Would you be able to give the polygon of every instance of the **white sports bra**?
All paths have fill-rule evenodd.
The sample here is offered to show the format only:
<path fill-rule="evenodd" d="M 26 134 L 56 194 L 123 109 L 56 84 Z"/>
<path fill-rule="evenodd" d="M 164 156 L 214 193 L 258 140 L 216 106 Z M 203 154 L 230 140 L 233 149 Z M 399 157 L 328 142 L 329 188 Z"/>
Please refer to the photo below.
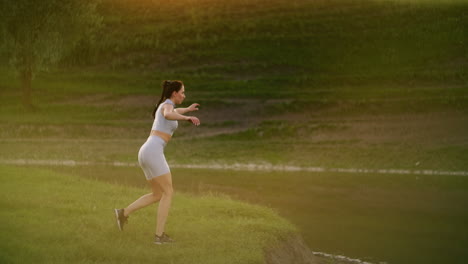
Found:
<path fill-rule="evenodd" d="M 171 135 L 171 137 L 176 129 L 177 129 L 178 125 L 178 121 L 176 120 L 169 120 L 164 117 L 162 113 L 162 106 L 165 104 L 170 104 L 174 106 L 175 108 L 175 104 L 169 99 L 165 99 L 167 100 L 160 104 L 155 114 L 155 118 L 153 123 L 152 130 L 157 130 Z"/>

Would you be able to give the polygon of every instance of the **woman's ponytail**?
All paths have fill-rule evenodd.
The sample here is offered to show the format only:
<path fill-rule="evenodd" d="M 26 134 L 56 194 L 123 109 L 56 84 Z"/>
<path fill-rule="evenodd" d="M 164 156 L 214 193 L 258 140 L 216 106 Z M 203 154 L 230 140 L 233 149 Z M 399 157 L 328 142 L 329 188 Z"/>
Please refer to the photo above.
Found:
<path fill-rule="evenodd" d="M 169 99 L 174 91 L 177 92 L 182 88 L 183 84 L 181 81 L 174 81 L 164 80 L 162 84 L 162 93 L 159 101 L 154 109 L 152 114 L 153 118 L 154 119 L 156 115 L 156 112 L 160 104 L 164 102 L 164 100 Z"/>

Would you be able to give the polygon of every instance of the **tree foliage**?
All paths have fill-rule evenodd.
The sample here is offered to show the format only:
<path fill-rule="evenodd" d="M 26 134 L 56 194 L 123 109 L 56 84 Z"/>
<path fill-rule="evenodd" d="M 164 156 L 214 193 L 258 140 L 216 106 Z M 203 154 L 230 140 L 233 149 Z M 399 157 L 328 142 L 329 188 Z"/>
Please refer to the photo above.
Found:
<path fill-rule="evenodd" d="M 93 0 L 43 0 L 39 1 L 29 0 L 0 0 L 0 48 L 18 74 L 23 92 L 23 103 L 31 106 L 31 82 L 35 73 L 41 70 L 46 70 L 60 60 L 67 52 L 75 47 L 80 40 L 92 37 L 92 32 L 100 26 L 102 19 L 96 11 L 97 2 Z"/>

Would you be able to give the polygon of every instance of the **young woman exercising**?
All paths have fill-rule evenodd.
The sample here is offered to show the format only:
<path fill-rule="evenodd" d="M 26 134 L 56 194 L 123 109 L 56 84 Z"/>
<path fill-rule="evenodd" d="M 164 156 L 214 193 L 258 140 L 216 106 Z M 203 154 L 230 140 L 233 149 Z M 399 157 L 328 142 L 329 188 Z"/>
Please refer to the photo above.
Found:
<path fill-rule="evenodd" d="M 118 227 L 122 232 L 124 224 L 128 222 L 128 216 L 135 211 L 159 201 L 156 229 L 154 243 L 159 244 L 169 243 L 174 241 L 165 233 L 165 226 L 171 204 L 173 192 L 171 172 L 164 156 L 164 149 L 178 126 L 178 120 L 190 122 L 196 126 L 200 125 L 200 120 L 196 117 L 183 115 L 186 113 L 198 110 L 199 104 L 193 104 L 186 108 L 175 108 L 175 105 L 181 104 L 185 98 L 185 89 L 182 81 L 164 81 L 162 85 L 163 91 L 160 99 L 153 112 L 154 121 L 150 135 L 139 151 L 138 158 L 139 163 L 152 190 L 152 193 L 144 195 L 125 208 L 115 210 Z"/>

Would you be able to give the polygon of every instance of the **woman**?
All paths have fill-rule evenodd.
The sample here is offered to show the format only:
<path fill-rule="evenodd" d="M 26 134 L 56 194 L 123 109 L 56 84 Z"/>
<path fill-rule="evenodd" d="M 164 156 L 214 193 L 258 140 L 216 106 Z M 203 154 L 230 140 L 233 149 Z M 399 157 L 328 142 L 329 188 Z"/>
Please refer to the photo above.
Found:
<path fill-rule="evenodd" d="M 170 140 L 178 125 L 178 120 L 190 122 L 196 126 L 200 125 L 200 120 L 196 117 L 183 115 L 186 113 L 198 110 L 199 104 L 193 104 L 186 108 L 175 108 L 175 105 L 181 104 L 185 98 L 185 89 L 182 81 L 164 81 L 162 85 L 162 94 L 158 103 L 153 112 L 154 121 L 150 135 L 148 139 L 142 146 L 139 151 L 138 158 L 139 163 L 144 172 L 146 178 L 151 186 L 152 192 L 141 197 L 127 207 L 122 209 L 115 209 L 118 227 L 122 231 L 129 215 L 134 211 L 160 201 L 157 214 L 157 222 L 154 243 L 159 244 L 169 243 L 173 241 L 164 231 L 165 226 L 171 204 L 173 192 L 172 182 L 172 178 L 169 167 L 164 156 L 164 148 Z"/>

